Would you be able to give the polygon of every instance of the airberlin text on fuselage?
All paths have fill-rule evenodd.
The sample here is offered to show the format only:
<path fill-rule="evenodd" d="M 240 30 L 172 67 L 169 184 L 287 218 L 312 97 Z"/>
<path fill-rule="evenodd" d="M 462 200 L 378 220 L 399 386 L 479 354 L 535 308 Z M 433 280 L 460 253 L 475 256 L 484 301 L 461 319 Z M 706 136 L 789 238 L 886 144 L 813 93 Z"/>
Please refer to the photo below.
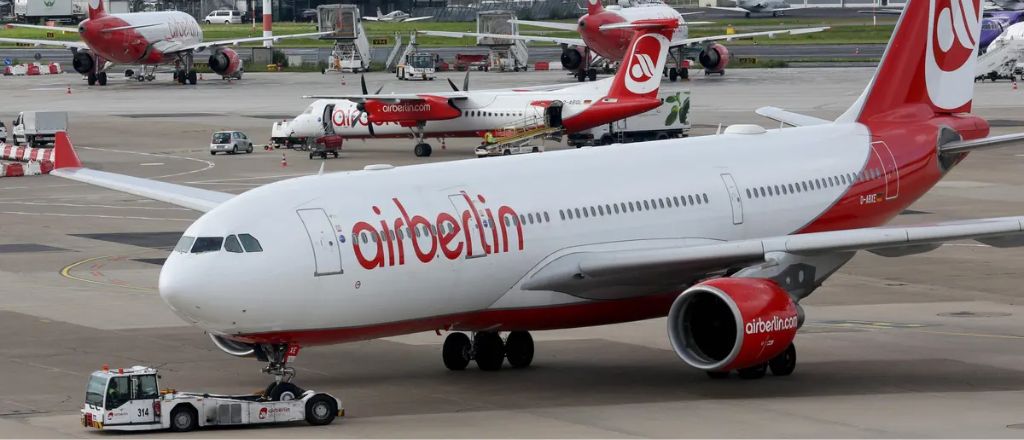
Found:
<path fill-rule="evenodd" d="M 431 105 L 428 103 L 421 103 L 419 104 L 395 104 L 385 105 L 380 108 L 384 112 L 396 112 L 400 113 L 417 112 L 431 112 Z"/>
<path fill-rule="evenodd" d="M 524 239 L 522 225 L 517 213 L 510 207 L 501 204 L 496 211 L 486 207 L 482 211 L 477 208 L 477 204 L 485 205 L 486 199 L 481 195 L 476 195 L 476 201 L 464 192 L 460 195 L 470 208 L 454 215 L 446 212 L 439 213 L 433 222 L 422 215 L 410 215 L 399 199 L 391 199 L 399 215 L 392 221 L 379 219 L 380 231 L 369 222 L 362 221 L 355 223 L 352 230 L 353 248 L 357 259 L 361 266 L 368 270 L 388 266 L 405 265 L 406 241 L 411 244 L 412 250 L 418 260 L 424 264 L 433 261 L 439 251 L 451 261 L 464 256 L 473 257 L 510 251 L 509 238 L 509 229 L 515 231 L 518 251 L 524 250 Z M 371 211 L 378 216 L 382 215 L 381 207 L 373 206 Z M 372 240 L 360 241 L 366 232 Z M 399 240 L 396 231 L 406 236 Z M 429 233 L 421 233 L 424 227 Z M 482 219 L 481 212 L 487 217 Z"/>

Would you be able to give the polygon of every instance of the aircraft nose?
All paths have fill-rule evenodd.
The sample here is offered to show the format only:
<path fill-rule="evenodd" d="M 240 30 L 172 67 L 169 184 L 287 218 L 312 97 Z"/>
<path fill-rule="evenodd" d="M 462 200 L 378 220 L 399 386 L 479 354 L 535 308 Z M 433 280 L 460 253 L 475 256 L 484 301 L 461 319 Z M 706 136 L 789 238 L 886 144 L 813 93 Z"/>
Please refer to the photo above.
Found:
<path fill-rule="evenodd" d="M 181 262 L 172 254 L 165 262 L 160 272 L 158 287 L 161 298 L 179 317 L 193 324 L 200 323 L 193 311 L 201 307 L 197 302 L 198 293 L 195 284 L 189 281 L 189 275 Z"/>

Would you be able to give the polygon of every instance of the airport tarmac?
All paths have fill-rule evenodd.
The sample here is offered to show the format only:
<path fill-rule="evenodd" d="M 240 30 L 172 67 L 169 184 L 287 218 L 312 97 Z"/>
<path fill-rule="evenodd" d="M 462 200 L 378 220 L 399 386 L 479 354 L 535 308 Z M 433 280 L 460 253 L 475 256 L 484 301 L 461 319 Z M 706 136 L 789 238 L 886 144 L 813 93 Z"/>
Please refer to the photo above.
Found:
<path fill-rule="evenodd" d="M 800 361 L 793 377 L 714 381 L 684 365 L 669 348 L 663 319 L 594 328 L 538 332 L 534 366 L 526 370 L 448 372 L 439 359 L 442 337 L 429 333 L 303 350 L 295 363 L 298 385 L 342 397 L 349 415 L 324 428 L 305 425 L 201 431 L 188 436 L 207 438 L 297 437 L 1003 437 L 1024 437 L 1024 327 L 1021 285 L 1024 251 L 962 242 L 923 255 L 892 259 L 862 252 L 804 302 L 809 320 L 796 339 Z M 158 365 L 165 388 L 238 394 L 262 388 L 269 382 L 255 360 L 233 358 L 217 350 L 199 329 L 185 325 L 161 301 L 155 289 L 161 261 L 198 213 L 49 176 L 0 179 L 0 396 L 0 437 L 97 437 L 106 434 L 80 427 L 78 415 L 89 373 L 103 366 Z M 178 86 L 165 77 L 146 85 L 113 79 L 110 86 L 89 88 L 75 76 L 0 79 L 0 120 L 11 121 L 19 110 L 66 110 L 71 112 L 71 134 L 85 166 L 235 193 L 284 178 L 315 173 L 323 161 L 309 160 L 303 152 L 257 151 L 250 155 L 208 155 L 207 145 L 211 131 L 238 128 L 263 143 L 273 120 L 296 115 L 309 103 L 302 94 L 358 91 L 358 77 L 316 74 L 252 74 L 233 84 L 208 79 L 197 86 Z M 747 123 L 778 126 L 752 113 L 757 106 L 771 105 L 832 119 L 857 97 L 873 70 L 853 69 L 745 69 L 663 86 L 692 89 L 694 135 L 712 134 L 720 124 Z M 895 222 L 913 223 L 1024 214 L 1024 149 L 975 152 Z M 357 169 L 371 163 L 411 164 L 472 158 L 477 139 L 450 140 L 427 160 L 413 157 L 411 140 L 347 141 L 342 158 L 325 161 L 326 172 Z M 992 120 L 994 134 L 1024 131 L 1024 92 L 1002 82 L 977 84 L 975 112 Z M 570 81 L 562 71 L 522 74 L 473 74 L 472 89 Z M 461 85 L 462 75 L 453 73 L 428 83 L 399 82 L 384 74 L 366 75 L 371 90 L 385 83 L 385 92 L 447 90 L 446 76 Z"/>

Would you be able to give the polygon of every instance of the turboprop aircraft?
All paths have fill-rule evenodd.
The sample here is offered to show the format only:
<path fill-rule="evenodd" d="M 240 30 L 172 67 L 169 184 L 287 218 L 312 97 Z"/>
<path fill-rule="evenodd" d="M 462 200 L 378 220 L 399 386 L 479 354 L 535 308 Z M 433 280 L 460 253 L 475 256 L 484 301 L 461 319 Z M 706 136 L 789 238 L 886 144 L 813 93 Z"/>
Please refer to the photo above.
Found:
<path fill-rule="evenodd" d="M 735 372 L 745 378 L 792 374 L 797 364 L 794 337 L 806 318 L 800 303 L 860 250 L 894 258 L 927 252 L 954 240 L 974 240 L 996 247 L 1024 246 L 1024 217 L 983 218 L 915 225 L 885 225 L 926 193 L 972 151 L 1024 140 L 1024 133 L 990 136 L 987 121 L 970 113 L 980 17 L 979 0 L 964 1 L 958 9 L 938 1 L 910 0 L 873 79 L 852 106 L 834 121 L 768 108 L 759 112 L 798 127 L 767 130 L 754 125 L 732 125 L 719 135 L 477 160 L 473 159 L 398 167 L 376 164 L 359 171 L 318 174 L 279 181 L 236 195 L 85 168 L 64 133 L 58 133 L 54 175 L 206 212 L 186 230 L 160 272 L 159 295 L 179 317 L 209 333 L 215 344 L 229 354 L 260 358 L 276 378 L 270 388 L 296 391 L 289 359 L 301 348 L 428 331 L 447 332 L 441 355 L 448 369 L 463 370 L 472 361 L 483 370 L 530 366 L 535 354 L 530 331 L 599 325 L 666 316 L 670 344 L 683 362 L 716 378 Z"/>
<path fill-rule="evenodd" d="M 673 82 L 679 77 L 688 78 L 689 59 L 697 59 L 705 70 L 705 74 L 723 74 L 730 58 L 728 49 L 718 42 L 765 36 L 770 38 L 776 35 L 811 33 L 825 31 L 829 27 L 815 27 L 773 30 L 699 37 L 689 37 L 688 26 L 696 23 L 687 23 L 681 13 L 659 1 L 636 1 L 622 0 L 619 5 L 603 6 L 602 0 L 588 0 L 587 12 L 575 24 L 569 23 L 516 20 L 511 22 L 532 26 L 579 32 L 581 38 L 567 38 L 532 35 L 509 35 L 423 30 L 421 34 L 460 38 L 469 36 L 549 42 L 562 45 L 561 61 L 563 68 L 573 71 L 579 81 L 596 80 L 597 70 L 593 66 L 595 55 L 610 60 L 622 60 L 634 30 L 619 25 L 654 19 L 676 19 L 680 25 L 672 37 L 671 47 L 676 49 L 675 53 L 670 52 L 676 62 L 669 68 L 668 77 Z"/>
<path fill-rule="evenodd" d="M 449 80 L 452 91 L 435 93 L 367 94 L 366 79 L 362 79 L 362 95 L 315 95 L 307 98 L 319 98 L 289 124 L 293 136 L 312 138 L 336 133 L 347 139 L 388 138 L 415 138 L 414 152 L 418 157 L 431 156 L 432 147 L 424 138 L 480 137 L 488 132 L 499 134 L 510 131 L 516 133 L 538 129 L 560 130 L 571 133 L 606 124 L 656 108 L 662 103 L 657 95 L 668 54 L 670 40 L 678 25 L 674 19 L 660 19 L 619 25 L 638 28 L 624 59 L 628 68 L 620 70 L 615 77 L 587 84 L 539 86 L 507 89 L 468 91 L 468 73 L 462 90 Z"/>
<path fill-rule="evenodd" d="M 178 11 L 145 12 L 121 14 L 107 14 L 102 0 L 89 0 L 89 18 L 79 23 L 78 28 L 66 28 L 20 24 L 7 24 L 11 26 L 78 33 L 83 41 L 38 40 L 0 37 L 0 41 L 38 46 L 57 46 L 69 49 L 73 52 L 73 66 L 76 72 L 86 76 L 90 86 L 97 84 L 103 86 L 107 84 L 106 70 L 114 64 L 140 65 L 139 71 L 126 70 L 126 76 L 142 81 L 154 81 L 156 68 L 160 65 L 171 64 L 175 66 L 174 80 L 182 84 L 197 84 L 198 76 L 193 64 L 196 52 L 210 51 L 208 64 L 214 72 L 226 78 L 241 78 L 242 62 L 237 53 L 229 47 L 243 43 L 292 38 L 320 37 L 331 32 L 310 33 L 213 41 L 204 41 L 201 27 L 191 15 Z"/>

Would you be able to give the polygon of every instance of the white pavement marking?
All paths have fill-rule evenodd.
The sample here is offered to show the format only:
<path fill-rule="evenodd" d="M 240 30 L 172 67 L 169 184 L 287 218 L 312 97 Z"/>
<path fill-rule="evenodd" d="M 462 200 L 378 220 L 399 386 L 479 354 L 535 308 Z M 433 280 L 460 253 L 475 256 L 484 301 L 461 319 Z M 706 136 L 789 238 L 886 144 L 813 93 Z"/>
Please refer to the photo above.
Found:
<path fill-rule="evenodd" d="M 140 166 L 156 166 L 165 165 L 165 163 L 161 162 L 153 162 L 151 163 L 141 163 Z"/>
<path fill-rule="evenodd" d="M 215 167 L 214 162 L 206 160 L 183 156 L 178 156 L 166 154 L 159 154 L 126 150 L 111 149 L 94 147 L 81 147 L 79 148 L 101 151 L 134 154 L 149 156 L 153 157 L 172 158 L 197 162 L 206 164 L 205 168 L 190 171 L 152 177 L 151 179 L 156 179 L 180 176 L 197 173 L 211 169 Z"/>
<path fill-rule="evenodd" d="M 134 216 L 115 216 L 105 215 L 83 214 L 44 213 L 38 213 L 15 211 L 0 211 L 0 214 L 22 215 L 41 216 L 75 217 L 105 218 L 114 219 L 139 220 L 172 221 L 194 222 L 196 219 L 163 218 L 158 218 Z"/>

